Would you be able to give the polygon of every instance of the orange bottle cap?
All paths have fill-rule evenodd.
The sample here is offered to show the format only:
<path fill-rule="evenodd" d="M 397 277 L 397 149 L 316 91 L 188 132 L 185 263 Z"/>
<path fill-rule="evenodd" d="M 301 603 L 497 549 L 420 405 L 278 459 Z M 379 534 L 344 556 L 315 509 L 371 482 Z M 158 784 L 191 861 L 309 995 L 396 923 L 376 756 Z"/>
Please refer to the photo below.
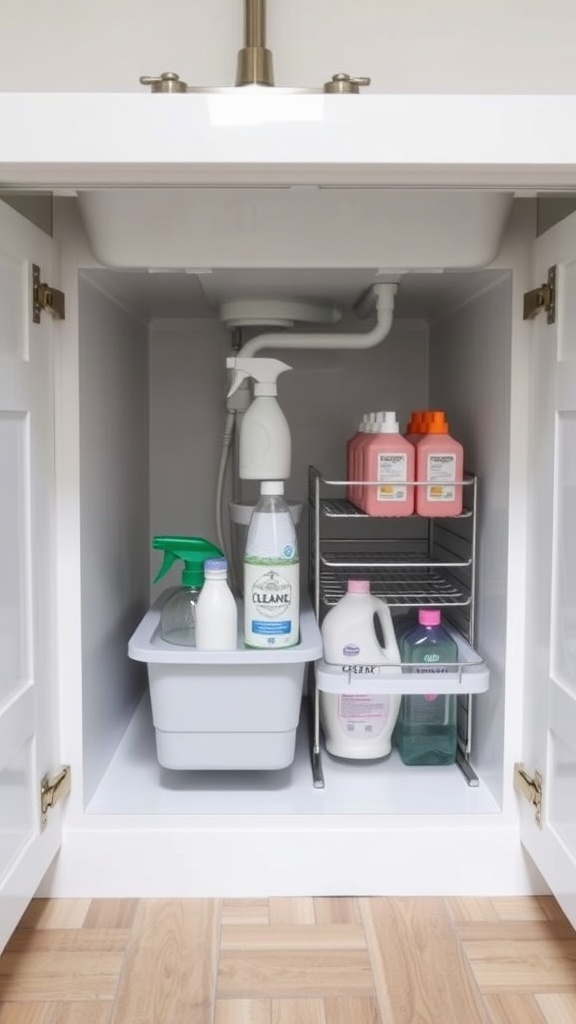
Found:
<path fill-rule="evenodd" d="M 410 421 L 407 426 L 406 430 L 406 434 L 418 434 L 422 433 L 422 419 L 424 414 L 421 410 L 412 412 Z"/>
<path fill-rule="evenodd" d="M 421 424 L 421 433 L 425 434 L 429 431 L 429 426 L 433 413 L 427 410 L 422 413 Z"/>
<path fill-rule="evenodd" d="M 428 423 L 427 430 L 430 433 L 448 433 L 448 424 L 445 417 L 445 413 L 442 411 L 431 411 Z"/>

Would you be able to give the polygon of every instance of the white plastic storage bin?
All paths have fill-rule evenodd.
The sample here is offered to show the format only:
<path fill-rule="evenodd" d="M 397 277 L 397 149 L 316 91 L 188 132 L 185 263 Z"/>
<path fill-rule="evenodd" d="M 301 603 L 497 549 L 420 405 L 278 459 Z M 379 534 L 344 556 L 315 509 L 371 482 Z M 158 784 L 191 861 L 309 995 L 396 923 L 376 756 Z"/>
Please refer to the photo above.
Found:
<path fill-rule="evenodd" d="M 304 607 L 300 617 L 300 643 L 294 647 L 271 651 L 245 648 L 241 633 L 237 650 L 210 652 L 169 644 L 161 639 L 159 624 L 162 605 L 172 591 L 166 591 L 150 609 L 129 641 L 129 658 L 147 663 L 158 762 L 165 768 L 185 770 L 246 770 L 281 769 L 290 765 L 294 758 L 296 734 L 300 713 L 306 664 L 317 660 L 322 654 L 321 636 L 312 609 Z"/>

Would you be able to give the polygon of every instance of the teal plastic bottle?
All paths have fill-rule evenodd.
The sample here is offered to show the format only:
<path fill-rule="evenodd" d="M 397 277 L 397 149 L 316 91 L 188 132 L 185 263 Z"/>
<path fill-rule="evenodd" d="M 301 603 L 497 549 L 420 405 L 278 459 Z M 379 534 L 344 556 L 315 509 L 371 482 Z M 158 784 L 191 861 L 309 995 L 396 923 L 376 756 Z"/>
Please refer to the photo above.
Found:
<path fill-rule="evenodd" d="M 440 694 L 432 693 L 403 695 L 394 735 L 394 740 L 404 764 L 412 766 L 452 764 L 455 760 L 457 745 L 457 698 L 455 694 Z M 450 672 L 449 666 L 458 662 L 458 646 L 441 624 L 441 612 L 437 609 L 420 609 L 418 613 L 418 625 L 401 637 L 401 650 L 402 662 L 415 665 L 406 672 L 426 673 Z"/>

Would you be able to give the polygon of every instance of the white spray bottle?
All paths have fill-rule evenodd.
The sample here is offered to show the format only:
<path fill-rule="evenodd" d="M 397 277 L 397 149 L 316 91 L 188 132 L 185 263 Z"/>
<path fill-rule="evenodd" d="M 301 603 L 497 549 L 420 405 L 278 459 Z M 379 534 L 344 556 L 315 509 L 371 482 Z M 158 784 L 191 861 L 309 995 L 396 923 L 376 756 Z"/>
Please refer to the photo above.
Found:
<path fill-rule="evenodd" d="M 243 417 L 240 433 L 239 458 L 239 477 L 246 480 L 285 480 L 291 476 L 291 437 L 287 420 L 277 401 L 277 379 L 280 373 L 293 368 L 277 359 L 229 357 L 227 361 L 227 367 L 236 371 L 232 385 L 228 393 L 228 398 L 238 389 L 243 381 L 250 376 L 254 381 L 254 400 Z"/>

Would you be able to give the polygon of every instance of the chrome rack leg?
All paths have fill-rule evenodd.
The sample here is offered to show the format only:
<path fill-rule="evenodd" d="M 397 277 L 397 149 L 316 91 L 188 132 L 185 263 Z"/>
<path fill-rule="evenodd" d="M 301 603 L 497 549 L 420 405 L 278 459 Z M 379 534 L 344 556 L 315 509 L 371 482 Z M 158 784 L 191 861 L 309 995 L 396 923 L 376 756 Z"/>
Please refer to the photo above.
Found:
<path fill-rule="evenodd" d="M 314 788 L 323 789 L 325 785 L 321 759 L 320 736 L 319 693 L 316 684 L 313 664 L 308 664 L 308 700 L 309 722 L 310 753 L 313 782 Z"/>
<path fill-rule="evenodd" d="M 321 760 L 321 753 L 319 749 L 318 751 L 312 750 L 312 771 L 314 788 L 319 789 L 325 788 L 325 784 Z"/>
<path fill-rule="evenodd" d="M 456 755 L 456 763 L 466 779 L 468 786 L 473 787 L 479 787 L 479 779 L 462 751 L 458 748 Z"/>

